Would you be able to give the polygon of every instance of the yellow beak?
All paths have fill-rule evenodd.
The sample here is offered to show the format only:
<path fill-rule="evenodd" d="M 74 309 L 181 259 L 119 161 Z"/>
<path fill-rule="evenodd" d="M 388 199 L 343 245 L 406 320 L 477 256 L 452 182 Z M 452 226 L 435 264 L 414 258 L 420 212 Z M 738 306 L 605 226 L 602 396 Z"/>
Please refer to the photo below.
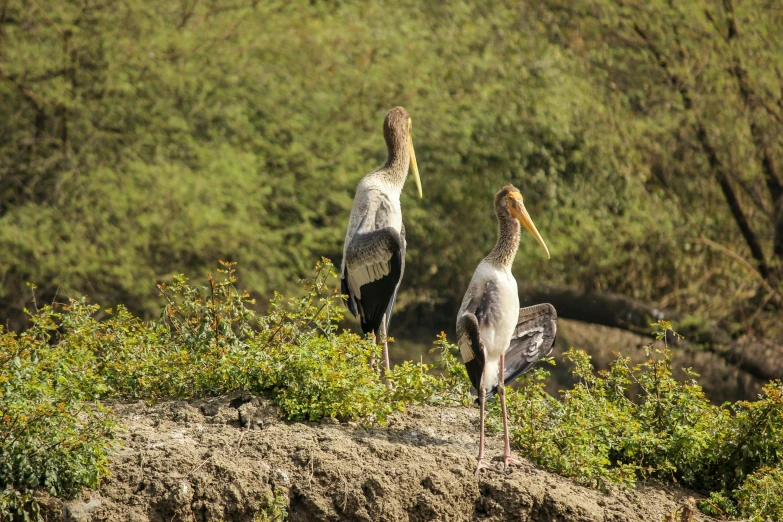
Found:
<path fill-rule="evenodd" d="M 421 183 L 418 169 L 416 159 L 415 153 L 412 141 L 412 136 L 409 129 L 408 136 L 408 143 L 410 154 L 410 164 L 413 171 L 414 177 L 418 191 L 419 197 L 422 198 L 423 196 Z"/>
<path fill-rule="evenodd" d="M 517 199 L 515 198 L 511 204 L 510 209 L 513 217 L 515 217 L 528 232 L 532 234 L 545 251 L 548 259 L 550 259 L 550 255 L 547 247 L 543 239 L 539 233 L 535 225 L 529 215 L 521 199 Z"/>

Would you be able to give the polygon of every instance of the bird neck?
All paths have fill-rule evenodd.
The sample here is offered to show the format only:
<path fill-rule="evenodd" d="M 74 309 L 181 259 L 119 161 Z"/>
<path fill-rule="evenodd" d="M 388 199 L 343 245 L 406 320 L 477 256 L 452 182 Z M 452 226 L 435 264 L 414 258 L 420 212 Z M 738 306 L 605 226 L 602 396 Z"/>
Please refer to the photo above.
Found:
<path fill-rule="evenodd" d="M 383 173 L 383 177 L 390 183 L 401 188 L 404 184 L 408 174 L 410 162 L 410 152 L 406 141 L 402 140 L 400 141 L 393 141 L 387 144 L 388 153 L 386 161 L 382 167 Z"/>
<path fill-rule="evenodd" d="M 486 259 L 490 263 L 504 269 L 510 269 L 518 249 L 520 238 L 520 223 L 509 214 L 503 213 L 498 215 L 498 235 L 496 243 L 494 247 Z"/>

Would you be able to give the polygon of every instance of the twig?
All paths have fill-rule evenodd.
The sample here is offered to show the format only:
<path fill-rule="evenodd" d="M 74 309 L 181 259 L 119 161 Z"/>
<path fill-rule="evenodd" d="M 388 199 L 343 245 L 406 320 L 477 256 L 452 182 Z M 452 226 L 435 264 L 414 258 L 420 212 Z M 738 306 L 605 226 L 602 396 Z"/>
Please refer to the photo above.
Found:
<path fill-rule="evenodd" d="M 59 284 L 51 302 L 51 306 L 54 306 L 57 295 L 58 296 L 60 288 L 61 288 L 61 284 Z"/>
<path fill-rule="evenodd" d="M 214 313 L 214 327 L 213 327 L 215 334 L 216 338 L 216 342 L 219 341 L 218 320 L 218 314 L 216 310 L 215 304 L 214 287 L 214 281 L 212 278 L 211 274 L 208 274 L 208 279 L 210 283 L 211 300 L 213 315 Z"/>
<path fill-rule="evenodd" d="M 38 312 L 37 302 L 35 294 L 36 285 L 30 285 L 31 289 L 32 297 L 32 301 L 34 305 L 36 313 L 37 312 Z"/>
<path fill-rule="evenodd" d="M 240 447 L 245 433 L 244 429 L 242 432 L 241 430 L 240 436 L 238 440 L 236 449 L 235 454 L 235 458 L 239 455 Z"/>
<path fill-rule="evenodd" d="M 182 320 L 188 327 L 191 331 L 191 332 L 195 337 L 197 334 L 193 328 L 184 316 L 175 305 L 166 293 L 162 286 L 163 285 L 158 285 L 160 292 L 164 297 L 167 301 L 176 314 L 178 314 Z"/>
<path fill-rule="evenodd" d="M 196 467 L 191 470 L 186 476 L 187 477 L 188 477 L 204 466 L 212 457 L 212 454 L 205 459 Z"/>
<path fill-rule="evenodd" d="M 145 454 L 142 454 L 141 457 L 139 467 L 139 472 L 137 480 L 136 479 L 137 484 L 141 483 L 141 482 L 143 475 L 143 467 L 145 459 Z"/>
<path fill-rule="evenodd" d="M 61 36 L 65 36 L 63 32 L 59 27 L 49 16 L 46 12 L 41 9 L 38 5 L 35 0 L 30 0 L 36 10 L 40 11 L 41 13 L 46 19 L 55 29 Z"/>

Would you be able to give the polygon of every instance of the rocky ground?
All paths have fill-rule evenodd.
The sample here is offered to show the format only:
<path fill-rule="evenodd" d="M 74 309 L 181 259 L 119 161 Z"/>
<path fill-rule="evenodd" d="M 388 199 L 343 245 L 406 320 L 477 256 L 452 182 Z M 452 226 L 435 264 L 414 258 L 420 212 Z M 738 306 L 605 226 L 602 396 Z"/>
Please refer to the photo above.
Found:
<path fill-rule="evenodd" d="M 349 423 L 291 423 L 279 420 L 275 409 L 263 399 L 239 394 L 209 401 L 163 403 L 152 406 L 141 403 L 113 405 L 124 426 L 110 460 L 111 474 L 97 491 L 85 492 L 82 498 L 65 502 L 43 497 L 45 519 L 118 522 L 175 521 L 258 521 L 275 494 L 287 504 L 288 520 L 325 520 L 398 521 L 450 520 L 599 522 L 610 521 L 678 521 L 691 493 L 657 484 L 642 485 L 632 492 L 604 494 L 538 469 L 527 462 L 505 474 L 499 465 L 476 478 L 473 474 L 477 449 L 478 409 L 458 407 L 421 407 L 392 418 L 386 428 L 365 428 Z M 495 434 L 488 436 L 488 455 L 502 453 L 502 436 Z M 695 520 L 706 520 L 697 512 Z"/>

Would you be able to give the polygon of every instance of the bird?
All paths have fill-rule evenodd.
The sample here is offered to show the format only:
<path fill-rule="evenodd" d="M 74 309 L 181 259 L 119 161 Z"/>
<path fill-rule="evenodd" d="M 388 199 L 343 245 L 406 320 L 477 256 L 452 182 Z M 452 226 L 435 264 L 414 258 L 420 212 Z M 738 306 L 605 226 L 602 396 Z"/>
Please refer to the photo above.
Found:
<path fill-rule="evenodd" d="M 405 267 L 406 240 L 400 201 L 400 197 L 410 168 L 413 172 L 419 197 L 423 197 L 420 178 L 411 134 L 412 122 L 411 117 L 403 107 L 399 106 L 387 112 L 383 125 L 383 133 L 387 148 L 387 158 L 382 166 L 363 177 L 357 188 L 346 233 L 341 270 L 341 289 L 348 311 L 360 318 L 363 334 L 372 334 L 373 342 L 380 341 L 383 346 L 383 355 L 386 371 L 390 369 L 388 353 L 387 336 L 393 308 Z"/>
<path fill-rule="evenodd" d="M 499 395 L 502 409 L 505 447 L 502 459 L 504 470 L 511 464 L 519 464 L 518 460 L 511 456 L 504 386 L 531 369 L 536 362 L 551 353 L 554 345 L 557 327 L 557 315 L 554 307 L 547 303 L 520 309 L 517 283 L 510 270 L 519 246 L 521 226 L 531 233 L 550 258 L 548 248 L 526 210 L 520 191 L 512 185 L 506 185 L 494 196 L 494 209 L 498 223 L 497 241 L 490 253 L 478 264 L 464 297 L 456 321 L 457 344 L 471 382 L 478 392 L 480 412 L 480 438 L 476 469 L 476 473 L 489 466 L 484 459 L 484 434 L 485 400 L 495 394 Z"/>

